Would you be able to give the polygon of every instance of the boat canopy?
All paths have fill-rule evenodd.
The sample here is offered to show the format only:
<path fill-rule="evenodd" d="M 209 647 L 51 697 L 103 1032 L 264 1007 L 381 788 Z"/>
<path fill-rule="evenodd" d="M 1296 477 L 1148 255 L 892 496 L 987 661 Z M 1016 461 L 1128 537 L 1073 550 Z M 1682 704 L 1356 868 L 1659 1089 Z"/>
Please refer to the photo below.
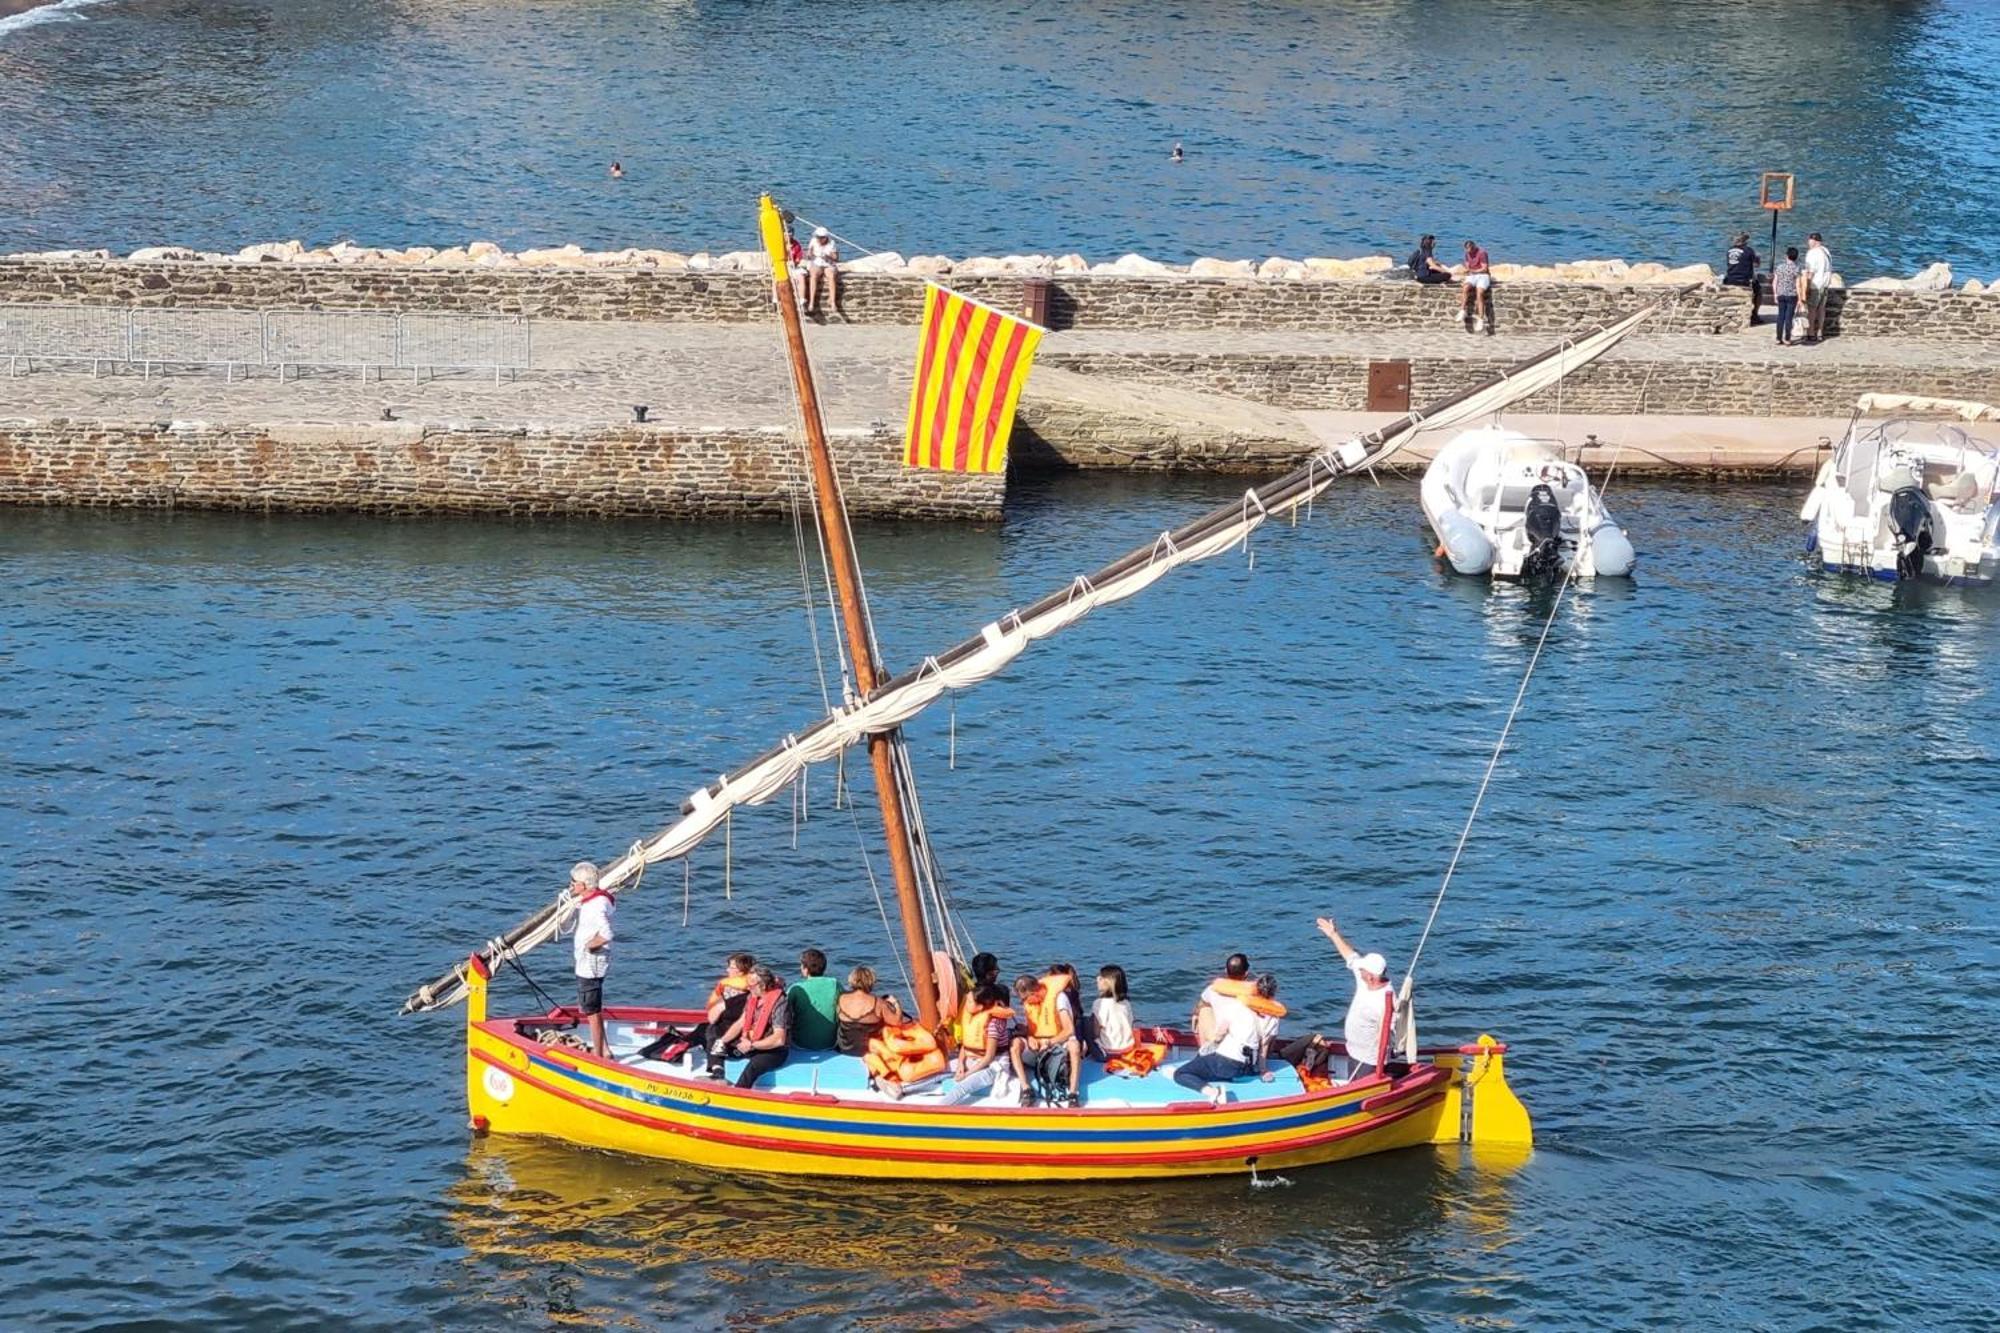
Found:
<path fill-rule="evenodd" d="M 614 890 L 657 861 L 686 856 L 738 806 L 762 804 L 790 786 L 810 765 L 833 759 L 845 749 L 909 720 L 946 693 L 974 686 L 1001 672 L 1032 643 L 1073 625 L 1102 606 L 1131 597 L 1177 568 L 1237 548 L 1261 523 L 1305 507 L 1343 475 L 1381 463 L 1423 431 L 1447 429 L 1500 410 L 1547 387 L 1606 353 L 1651 313 L 1680 297 L 1678 290 L 1615 322 L 1559 344 L 1471 389 L 1370 432 L 1317 451 L 1294 471 L 1155 538 L 1094 573 L 1082 575 L 1031 605 L 992 621 L 971 637 L 792 734 L 762 756 L 690 794 L 676 820 L 650 839 L 638 842 L 601 871 L 601 887 Z M 481 947 L 477 954 L 489 968 L 560 936 L 575 911 L 575 902 L 561 889 L 554 900 L 519 925 Z M 465 997 L 465 963 L 461 962 L 409 995 L 403 1013 L 444 1007 Z"/>

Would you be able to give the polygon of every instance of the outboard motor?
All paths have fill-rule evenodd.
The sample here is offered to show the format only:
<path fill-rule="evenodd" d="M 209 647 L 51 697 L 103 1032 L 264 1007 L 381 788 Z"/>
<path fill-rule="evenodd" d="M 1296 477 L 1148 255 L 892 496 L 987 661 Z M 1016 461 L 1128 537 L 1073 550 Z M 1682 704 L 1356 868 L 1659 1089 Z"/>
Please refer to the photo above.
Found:
<path fill-rule="evenodd" d="M 1549 486 L 1539 482 L 1531 488 L 1524 512 L 1524 530 L 1530 547 L 1522 566 L 1522 578 L 1527 579 L 1553 577 L 1560 574 L 1562 565 L 1561 538 L 1561 511 Z"/>
<path fill-rule="evenodd" d="M 1927 495 L 1918 486 L 1903 486 L 1892 493 L 1889 505 L 1889 518 L 1892 531 L 1898 541 L 1897 572 L 1901 581 L 1921 577 L 1924 559 L 1936 548 L 1937 516 Z"/>

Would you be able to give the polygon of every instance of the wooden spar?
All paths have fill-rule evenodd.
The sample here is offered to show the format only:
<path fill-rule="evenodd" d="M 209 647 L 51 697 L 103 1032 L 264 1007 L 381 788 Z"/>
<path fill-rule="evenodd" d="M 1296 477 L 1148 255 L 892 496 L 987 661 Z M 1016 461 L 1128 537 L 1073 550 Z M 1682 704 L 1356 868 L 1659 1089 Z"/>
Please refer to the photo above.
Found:
<path fill-rule="evenodd" d="M 824 423 L 808 361 L 800 313 L 790 285 L 783 224 L 768 195 L 760 200 L 760 225 L 772 266 L 774 299 L 780 311 L 813 474 L 815 496 L 857 687 L 864 697 L 876 690 L 886 677 L 874 657 L 873 637 L 839 482 L 826 441 Z M 933 1033 L 941 1029 L 937 985 L 923 915 L 911 840 L 896 775 L 894 732 L 869 736 L 868 747 L 902 924 L 910 978 L 922 1026 Z"/>

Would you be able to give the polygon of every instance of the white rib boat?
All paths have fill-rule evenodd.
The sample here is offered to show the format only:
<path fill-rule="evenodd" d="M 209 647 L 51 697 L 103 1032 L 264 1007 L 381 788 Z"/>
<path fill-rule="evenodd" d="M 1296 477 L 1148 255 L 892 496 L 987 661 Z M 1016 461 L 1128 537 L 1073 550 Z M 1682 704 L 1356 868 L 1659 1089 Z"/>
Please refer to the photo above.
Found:
<path fill-rule="evenodd" d="M 1916 580 L 1963 586 L 1990 586 L 2000 566 L 2000 447 L 1938 417 L 1946 414 L 1967 422 L 2000 420 L 2000 408 L 1977 402 L 1867 393 L 1860 398 L 1844 439 L 1821 469 L 1800 513 L 1807 526 L 1807 550 L 1827 570 L 1860 574 L 1891 581 Z"/>
<path fill-rule="evenodd" d="M 1461 432 L 1440 450 L 1425 473 L 1420 490 L 1421 503 L 1439 542 L 1438 550 L 1458 573 L 1508 579 L 1537 579 L 1573 572 L 1577 578 L 1629 575 L 1637 557 L 1629 538 L 1604 510 L 1601 499 L 1581 467 L 1564 459 L 1558 446 L 1496 425 Z"/>

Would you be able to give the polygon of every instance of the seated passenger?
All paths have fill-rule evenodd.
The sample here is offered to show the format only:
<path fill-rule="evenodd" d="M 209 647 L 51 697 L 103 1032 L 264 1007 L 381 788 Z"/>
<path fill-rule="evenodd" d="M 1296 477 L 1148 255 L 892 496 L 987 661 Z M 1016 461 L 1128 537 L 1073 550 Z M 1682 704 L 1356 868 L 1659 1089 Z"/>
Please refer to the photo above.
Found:
<path fill-rule="evenodd" d="M 976 1099 L 990 1090 L 1009 1065 L 1002 1057 L 1012 1051 L 1014 1011 L 1007 1006 L 1007 989 L 989 981 L 976 986 L 961 1021 L 961 1049 L 952 1067 L 954 1085 L 944 1098 L 946 1104 L 962 1104 Z"/>
<path fill-rule="evenodd" d="M 817 948 L 806 948 L 800 955 L 800 980 L 789 987 L 787 993 L 795 1026 L 791 1044 L 803 1050 L 825 1051 L 834 1049 L 837 1029 L 836 1009 L 840 995 L 840 987 L 835 979 L 825 976 L 827 961 L 825 954 Z"/>
<path fill-rule="evenodd" d="M 741 1014 L 748 991 L 755 958 L 750 953 L 740 952 L 727 956 L 723 973 L 705 1000 L 705 1019 L 690 1029 L 671 1028 L 639 1052 L 639 1058 L 672 1062 L 691 1048 L 706 1049 L 715 1037 L 728 1028 Z"/>
<path fill-rule="evenodd" d="M 1075 1009 L 1069 993 L 1074 989 L 1074 971 L 1053 969 L 1041 978 L 1025 975 L 1016 979 L 1015 993 L 1025 1009 L 1026 1029 L 1011 1041 L 1010 1058 L 1015 1073 L 1022 1083 L 1021 1106 L 1034 1106 L 1038 1081 L 1052 1106 L 1081 1106 L 1080 1085 L 1082 1046 L 1077 1035 Z"/>
<path fill-rule="evenodd" d="M 1250 997 L 1242 999 L 1220 994 L 1214 998 L 1211 1010 L 1222 1028 L 1213 1051 L 1195 1056 L 1174 1072 L 1175 1082 L 1195 1090 L 1216 1105 L 1227 1099 L 1226 1083 L 1256 1074 L 1269 1083 L 1274 1077 L 1266 1067 L 1268 1046 L 1274 1038 L 1285 1007 L 1276 1002 L 1277 982 L 1268 972 L 1255 979 Z"/>
<path fill-rule="evenodd" d="M 897 1002 L 891 997 L 877 998 L 873 992 L 878 980 L 872 968 L 860 964 L 851 970 L 847 982 L 849 989 L 839 997 L 835 1007 L 836 1027 L 835 1049 L 842 1054 L 865 1057 L 870 1039 L 878 1035 L 885 1025 L 902 1022 L 903 1015 Z"/>
<path fill-rule="evenodd" d="M 984 986 L 1000 987 L 1004 995 L 1006 990 L 999 980 L 999 964 L 996 956 L 989 952 L 979 952 L 974 955 L 966 970 L 970 982 L 964 989 L 965 999 L 954 1016 L 952 1026 L 954 1038 L 962 1045 L 977 1045 L 977 1034 L 968 1036 L 967 1017 L 977 1004 L 977 992 Z"/>
<path fill-rule="evenodd" d="M 1254 986 L 1250 979 L 1250 964 L 1246 955 L 1239 952 L 1228 956 L 1223 976 L 1213 979 L 1199 998 L 1191 1016 L 1190 1026 L 1202 1054 L 1212 1051 L 1221 1027 L 1213 1015 L 1212 1002 L 1215 997 L 1225 995 L 1240 999 L 1253 992 Z"/>
<path fill-rule="evenodd" d="M 749 985 L 739 1016 L 708 1048 L 707 1076 L 718 1079 L 724 1072 L 724 1061 L 731 1057 L 747 1061 L 734 1086 L 748 1090 L 764 1075 L 786 1064 L 792 1019 L 789 997 L 770 968 L 758 966 L 750 974 Z"/>
<path fill-rule="evenodd" d="M 1132 1050 L 1136 1043 L 1125 971 L 1119 965 L 1106 965 L 1100 969 L 1097 978 L 1097 998 L 1092 1007 L 1090 1041 L 1095 1054 L 1106 1061 Z"/>

